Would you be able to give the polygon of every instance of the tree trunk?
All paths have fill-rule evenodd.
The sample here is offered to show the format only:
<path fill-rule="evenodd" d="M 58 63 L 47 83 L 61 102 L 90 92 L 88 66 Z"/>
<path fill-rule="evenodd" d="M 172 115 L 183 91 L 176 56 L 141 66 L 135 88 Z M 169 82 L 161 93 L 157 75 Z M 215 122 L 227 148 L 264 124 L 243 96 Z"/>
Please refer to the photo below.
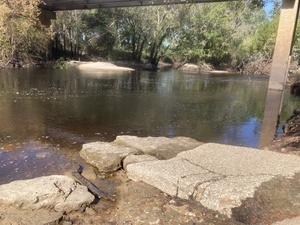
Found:
<path fill-rule="evenodd" d="M 146 42 L 146 40 L 143 40 L 140 48 L 138 52 L 138 56 L 137 59 L 140 63 L 142 57 L 142 53 L 144 48 L 144 46 Z"/>

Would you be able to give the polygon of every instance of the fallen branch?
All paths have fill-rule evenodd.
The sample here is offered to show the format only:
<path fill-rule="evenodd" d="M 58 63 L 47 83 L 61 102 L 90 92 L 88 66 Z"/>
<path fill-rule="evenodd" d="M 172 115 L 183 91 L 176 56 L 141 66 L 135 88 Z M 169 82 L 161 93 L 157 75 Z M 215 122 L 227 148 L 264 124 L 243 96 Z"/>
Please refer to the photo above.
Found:
<path fill-rule="evenodd" d="M 114 201 L 115 201 L 115 199 L 106 193 L 97 188 L 94 184 L 87 179 L 81 174 L 82 172 L 82 168 L 79 164 L 77 171 L 72 172 L 72 175 L 77 178 L 80 183 L 88 188 L 91 193 L 95 195 L 95 196 L 99 198 L 103 198 L 107 200 Z"/>

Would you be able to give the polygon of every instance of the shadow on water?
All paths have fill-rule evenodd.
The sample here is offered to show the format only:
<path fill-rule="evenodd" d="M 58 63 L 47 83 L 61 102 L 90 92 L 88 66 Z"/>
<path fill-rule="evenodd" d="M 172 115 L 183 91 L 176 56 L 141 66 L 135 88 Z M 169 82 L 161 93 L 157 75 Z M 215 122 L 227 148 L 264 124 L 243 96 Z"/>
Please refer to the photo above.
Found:
<path fill-rule="evenodd" d="M 203 142 L 214 142 L 253 147 L 257 147 L 259 139 L 268 81 L 266 77 L 249 77 L 225 74 L 191 74 L 170 70 L 158 72 L 151 72 L 147 71 L 126 73 L 108 73 L 104 75 L 99 73 L 85 73 L 74 70 L 0 70 L 0 149 L 0 179 L 2 183 L 14 179 L 25 178 L 29 176 L 26 171 L 33 169 L 36 163 L 47 168 L 39 170 L 35 176 L 56 173 L 62 173 L 72 167 L 72 160 L 78 160 L 78 153 L 83 143 L 94 141 L 113 141 L 117 135 L 156 136 L 172 137 L 177 136 L 187 136 Z M 43 158 L 35 156 L 40 152 L 47 155 Z"/>

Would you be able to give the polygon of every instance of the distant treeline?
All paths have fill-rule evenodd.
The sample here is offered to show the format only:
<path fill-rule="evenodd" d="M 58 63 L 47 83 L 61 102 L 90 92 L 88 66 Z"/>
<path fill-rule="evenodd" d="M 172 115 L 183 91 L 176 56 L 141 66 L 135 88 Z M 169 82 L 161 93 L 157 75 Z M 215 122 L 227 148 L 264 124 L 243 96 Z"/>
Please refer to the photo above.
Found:
<path fill-rule="evenodd" d="M 181 63 L 186 62 L 199 64 L 204 63 L 210 64 L 216 68 L 226 68 L 239 69 L 246 63 L 257 60 L 270 60 L 273 54 L 276 33 L 281 5 L 279 0 L 274 0 L 271 12 L 265 12 L 262 1 L 238 1 L 214 3 L 171 5 L 129 8 L 71 11 L 57 12 L 57 17 L 50 28 L 43 27 L 38 20 L 38 8 L 39 0 L 28 0 L 24 1 L 12 0 L 0 3 L 0 65 L 4 66 L 17 64 L 24 61 L 46 59 L 49 48 L 49 40 L 52 39 L 53 57 L 77 58 L 79 56 L 103 57 L 110 60 L 130 60 L 146 62 L 155 65 L 161 60 L 173 63 Z M 295 47 L 299 49 L 299 42 L 296 38 Z"/>

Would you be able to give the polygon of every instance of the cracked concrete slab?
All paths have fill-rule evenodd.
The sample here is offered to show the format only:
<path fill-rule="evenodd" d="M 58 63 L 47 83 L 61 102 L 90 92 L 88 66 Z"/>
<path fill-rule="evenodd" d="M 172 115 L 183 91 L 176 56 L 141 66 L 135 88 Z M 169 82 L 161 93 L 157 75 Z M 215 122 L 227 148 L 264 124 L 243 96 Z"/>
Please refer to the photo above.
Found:
<path fill-rule="evenodd" d="M 255 191 L 262 183 L 270 180 L 278 176 L 290 178 L 296 173 L 300 171 L 300 158 L 297 156 L 249 148 L 234 146 L 209 143 L 200 146 L 192 150 L 179 153 L 176 157 L 168 160 L 151 161 L 132 164 L 127 166 L 127 173 L 129 178 L 136 181 L 142 181 L 156 187 L 172 196 L 176 196 L 185 199 L 194 199 L 200 202 L 206 207 L 217 211 L 230 217 L 232 213 L 231 209 L 241 205 L 242 200 L 253 197 Z"/>
<path fill-rule="evenodd" d="M 194 192 L 194 184 L 201 180 L 201 181 L 205 182 L 220 176 L 203 169 L 199 168 L 199 167 L 181 159 L 175 158 L 168 160 L 162 160 L 150 161 L 139 163 L 131 164 L 127 166 L 127 171 L 130 179 L 143 181 L 151 185 L 157 187 L 163 191 L 173 196 L 177 196 L 181 198 L 188 199 Z M 145 171 L 149 168 L 148 172 Z M 159 170 L 153 169 L 155 168 Z"/>
<path fill-rule="evenodd" d="M 295 157 L 291 155 L 283 154 L 279 154 L 271 151 L 267 151 L 250 148 L 235 146 L 209 143 L 192 150 L 179 153 L 177 156 L 188 161 L 193 164 L 198 165 L 208 170 L 225 175 L 255 175 L 259 174 L 264 175 L 276 175 L 293 176 L 295 172 L 294 170 L 299 167 L 299 157 Z"/>

